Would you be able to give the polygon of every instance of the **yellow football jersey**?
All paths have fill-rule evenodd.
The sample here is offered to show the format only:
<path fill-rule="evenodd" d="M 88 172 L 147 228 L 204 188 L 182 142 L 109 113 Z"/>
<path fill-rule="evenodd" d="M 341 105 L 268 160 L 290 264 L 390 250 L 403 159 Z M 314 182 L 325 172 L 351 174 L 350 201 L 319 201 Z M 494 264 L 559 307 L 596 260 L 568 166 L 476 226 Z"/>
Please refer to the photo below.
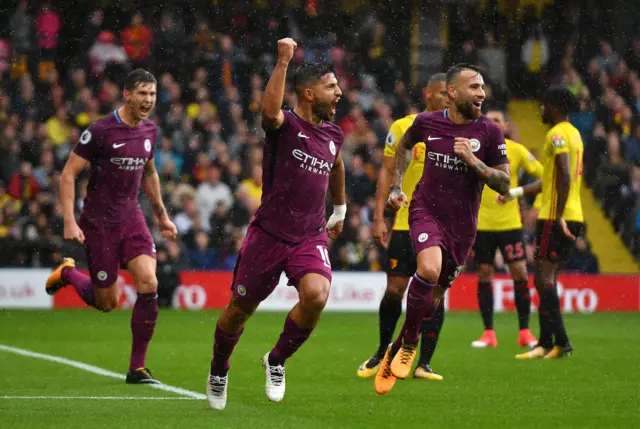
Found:
<path fill-rule="evenodd" d="M 567 221 L 584 222 L 580 194 L 582 179 L 583 159 L 584 149 L 582 140 L 579 132 L 570 122 L 562 122 L 557 124 L 547 133 L 544 148 L 543 162 L 544 172 L 542 182 L 542 206 L 540 210 L 539 219 L 545 220 L 557 218 L 557 200 L 555 156 L 564 153 L 569 153 L 571 181 L 569 193 L 562 218 Z"/>
<path fill-rule="evenodd" d="M 498 193 L 485 185 L 484 188 L 478 218 L 478 231 L 505 231 L 519 229 L 523 228 L 521 219 L 518 199 L 512 200 L 503 205 L 497 204 Z M 507 151 L 507 155 L 510 165 L 510 188 L 514 188 L 518 186 L 518 174 L 520 169 L 524 169 L 530 174 L 537 178 L 541 178 L 543 173 L 543 167 L 524 146 L 509 139 L 505 139 Z"/>
<path fill-rule="evenodd" d="M 406 195 L 410 203 L 413 193 L 417 184 L 422 177 L 424 166 L 426 146 L 422 141 L 413 147 L 410 163 L 403 177 L 402 190 Z M 395 121 L 392 125 L 387 136 L 385 144 L 384 156 L 395 158 L 397 146 L 404 134 L 411 125 L 417 114 L 412 114 Z M 402 231 L 409 231 L 409 226 L 408 220 L 409 212 L 408 207 L 402 207 L 396 214 L 393 230 Z"/>

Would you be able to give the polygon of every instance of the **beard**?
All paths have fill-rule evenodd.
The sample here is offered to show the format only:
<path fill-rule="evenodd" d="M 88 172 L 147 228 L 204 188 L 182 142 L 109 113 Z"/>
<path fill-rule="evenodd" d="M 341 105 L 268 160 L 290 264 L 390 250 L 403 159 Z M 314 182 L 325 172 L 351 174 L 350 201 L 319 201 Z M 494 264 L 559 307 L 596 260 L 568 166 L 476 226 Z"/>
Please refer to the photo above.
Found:
<path fill-rule="evenodd" d="M 324 121 L 333 121 L 334 116 L 331 112 L 331 103 L 323 103 L 318 101 L 314 101 L 312 105 L 312 113 L 320 119 Z"/>
<path fill-rule="evenodd" d="M 474 109 L 472 102 L 464 101 L 462 102 L 456 103 L 456 107 L 465 119 L 470 120 L 474 120 L 478 118 L 479 116 Z"/>

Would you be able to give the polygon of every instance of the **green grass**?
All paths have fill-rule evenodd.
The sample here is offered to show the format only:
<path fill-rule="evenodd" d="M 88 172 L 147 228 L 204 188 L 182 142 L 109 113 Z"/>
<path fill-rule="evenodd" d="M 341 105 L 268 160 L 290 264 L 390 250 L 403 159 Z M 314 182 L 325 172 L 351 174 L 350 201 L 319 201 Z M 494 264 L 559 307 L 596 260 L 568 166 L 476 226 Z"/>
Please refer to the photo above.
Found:
<path fill-rule="evenodd" d="M 481 333 L 480 316 L 472 313 L 449 313 L 432 366 L 445 376 L 444 382 L 413 380 L 398 381 L 394 390 L 382 398 L 375 393 L 372 379 L 364 380 L 355 377 L 357 367 L 374 349 L 377 342 L 377 314 L 326 313 L 312 338 L 287 364 L 287 393 L 282 404 L 268 403 L 264 391 L 264 375 L 258 359 L 274 345 L 284 321 L 283 313 L 259 313 L 250 321 L 233 357 L 227 409 L 221 413 L 207 409 L 206 401 L 76 400 L 56 400 L 0 399 L 0 428 L 257 428 L 416 428 L 528 428 L 561 427 L 582 428 L 640 427 L 640 372 L 637 365 L 640 354 L 640 314 L 567 315 L 566 322 L 576 353 L 568 359 L 552 361 L 515 362 L 516 320 L 513 314 L 497 315 L 496 323 L 500 347 L 489 350 L 473 350 L 469 344 Z M 106 314 L 83 310 L 69 311 L 0 311 L 0 343 L 92 364 L 115 372 L 124 373 L 128 363 L 130 340 L 130 312 L 122 311 Z M 146 362 L 158 378 L 168 384 L 203 393 L 211 355 L 212 335 L 217 313 L 162 311 Z M 127 386 L 120 380 L 92 374 L 68 366 L 0 351 L 0 396 L 170 396 L 174 394 L 142 386 Z"/>

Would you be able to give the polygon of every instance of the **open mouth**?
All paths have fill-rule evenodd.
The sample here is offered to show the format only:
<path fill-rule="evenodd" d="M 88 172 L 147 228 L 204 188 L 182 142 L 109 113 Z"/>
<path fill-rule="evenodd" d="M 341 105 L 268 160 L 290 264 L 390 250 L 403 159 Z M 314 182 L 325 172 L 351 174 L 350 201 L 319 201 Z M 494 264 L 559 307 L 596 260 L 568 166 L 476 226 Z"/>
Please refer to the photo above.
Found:
<path fill-rule="evenodd" d="M 477 109 L 481 109 L 482 105 L 482 102 L 481 101 L 477 101 L 477 102 L 472 103 Z"/>
<path fill-rule="evenodd" d="M 140 112 L 146 115 L 150 113 L 152 108 L 151 106 L 141 106 L 140 108 Z"/>
<path fill-rule="evenodd" d="M 340 99 L 341 98 L 338 98 L 332 102 L 330 106 L 330 113 L 333 115 L 335 115 L 336 111 L 336 107 Z"/>

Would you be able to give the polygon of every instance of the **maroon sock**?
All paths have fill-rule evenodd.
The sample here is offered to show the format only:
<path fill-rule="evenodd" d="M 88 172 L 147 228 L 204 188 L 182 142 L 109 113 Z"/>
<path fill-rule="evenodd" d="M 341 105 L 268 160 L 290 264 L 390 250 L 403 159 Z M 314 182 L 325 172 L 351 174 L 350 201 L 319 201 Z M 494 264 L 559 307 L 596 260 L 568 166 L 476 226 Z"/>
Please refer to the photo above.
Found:
<path fill-rule="evenodd" d="M 81 299 L 89 306 L 96 308 L 95 286 L 93 285 L 90 277 L 80 272 L 75 267 L 66 267 L 62 270 L 61 277 L 66 284 L 71 284 L 74 288 Z"/>
<path fill-rule="evenodd" d="M 419 339 L 422 321 L 431 309 L 433 293 L 436 283 L 423 279 L 417 273 L 411 278 L 409 287 L 408 287 L 406 316 L 404 325 L 401 334 L 393 345 L 392 352 L 394 355 L 399 350 L 403 342 L 410 344 L 417 344 Z"/>
<path fill-rule="evenodd" d="M 284 328 L 276 344 L 269 354 L 269 365 L 284 365 L 285 361 L 295 353 L 299 348 L 309 337 L 314 329 L 298 327 L 288 314 L 284 324 Z"/>
<path fill-rule="evenodd" d="M 216 376 L 226 376 L 230 366 L 229 363 L 229 359 L 243 332 L 243 330 L 236 333 L 228 333 L 224 331 L 217 325 L 216 326 L 214 337 L 213 358 L 211 362 L 211 369 L 210 374 Z"/>
<path fill-rule="evenodd" d="M 131 329 L 133 337 L 130 364 L 130 369 L 133 370 L 144 367 L 147 349 L 154 332 L 158 315 L 158 310 L 157 293 L 139 293 L 133 309 L 131 324 Z"/>

